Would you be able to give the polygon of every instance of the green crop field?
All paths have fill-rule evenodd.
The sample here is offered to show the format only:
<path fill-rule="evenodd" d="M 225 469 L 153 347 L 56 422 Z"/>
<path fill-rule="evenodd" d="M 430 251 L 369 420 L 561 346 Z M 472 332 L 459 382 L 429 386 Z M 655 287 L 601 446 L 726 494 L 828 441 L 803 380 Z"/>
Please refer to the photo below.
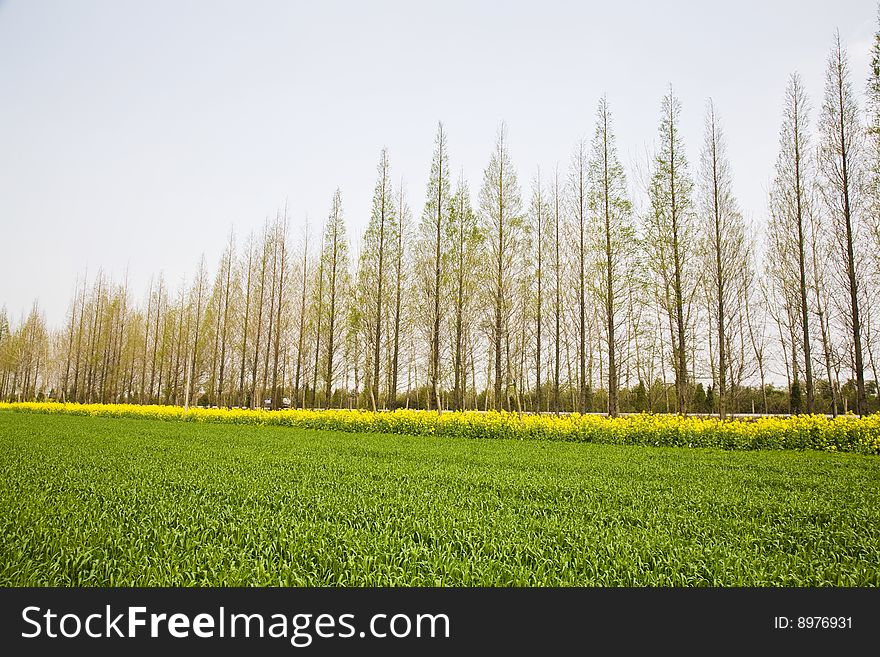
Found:
<path fill-rule="evenodd" d="M 479 440 L 342 433 L 267 426 L 226 425 L 3 412 L 0 418 L 0 585 L 552 585 L 836 585 L 880 585 L 880 460 L 877 456 L 803 451 L 732 452 L 719 450 L 507 440 Z"/>

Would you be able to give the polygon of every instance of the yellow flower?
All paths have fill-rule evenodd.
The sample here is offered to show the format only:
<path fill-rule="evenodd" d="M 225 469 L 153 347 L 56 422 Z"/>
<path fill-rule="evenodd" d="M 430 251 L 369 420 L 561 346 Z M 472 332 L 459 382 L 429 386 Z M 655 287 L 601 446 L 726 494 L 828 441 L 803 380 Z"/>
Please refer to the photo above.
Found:
<path fill-rule="evenodd" d="M 726 420 L 668 415 L 637 414 L 611 418 L 593 415 L 533 415 L 491 411 L 484 413 L 472 411 L 438 413 L 405 409 L 376 413 L 358 410 L 287 410 L 191 408 L 187 411 L 177 406 L 144 406 L 128 404 L 65 404 L 53 402 L 0 403 L 0 410 L 113 417 L 147 418 L 161 420 L 285 426 L 353 432 L 380 432 L 410 435 L 432 435 L 456 437 L 568 440 L 585 442 L 700 447 L 719 447 L 725 449 L 814 449 L 830 451 L 851 451 L 880 454 L 880 414 L 860 418 L 850 415 L 832 419 L 818 415 L 806 415 L 787 418 L 765 417 L 749 420 Z"/>

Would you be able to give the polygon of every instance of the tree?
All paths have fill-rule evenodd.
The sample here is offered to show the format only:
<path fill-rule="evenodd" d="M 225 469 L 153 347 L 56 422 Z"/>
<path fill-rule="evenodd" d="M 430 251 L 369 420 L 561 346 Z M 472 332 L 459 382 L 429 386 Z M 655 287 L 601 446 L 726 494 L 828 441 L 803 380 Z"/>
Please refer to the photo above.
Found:
<path fill-rule="evenodd" d="M 220 314 L 222 325 L 220 336 L 219 376 L 216 402 L 219 407 L 223 405 L 224 380 L 226 367 L 226 354 L 230 321 L 229 314 L 231 303 L 235 301 L 232 291 L 235 251 L 234 232 L 230 231 L 229 240 L 223 260 L 221 270 L 222 292 L 222 310 Z"/>
<path fill-rule="evenodd" d="M 264 309 L 267 285 L 266 277 L 270 257 L 269 250 L 272 243 L 268 222 L 264 225 L 262 237 L 262 246 L 259 264 L 260 271 L 257 284 L 258 291 L 256 312 L 254 317 L 256 328 L 253 358 L 251 364 L 251 382 L 249 398 L 249 406 L 253 408 L 262 403 L 262 393 L 258 398 L 256 389 L 261 348 L 261 340 L 263 333 Z"/>
<path fill-rule="evenodd" d="M 876 290 L 880 283 L 880 4 L 878 4 L 878 27 L 871 50 L 870 69 L 867 88 L 867 116 L 866 183 L 868 209 L 866 216 L 869 229 L 873 237 L 871 250 L 874 254 L 873 282 L 862 287 Z M 871 351 L 871 341 L 865 340 L 874 372 L 874 382 L 877 398 L 880 399 L 880 382 L 876 373 L 878 363 Z M 867 313 L 871 318 L 871 309 Z M 875 312 L 874 321 L 878 319 Z"/>
<path fill-rule="evenodd" d="M 849 297 L 849 304 L 844 308 L 846 321 L 851 332 L 853 343 L 853 367 L 856 384 L 856 414 L 867 413 L 859 299 L 861 281 L 857 270 L 861 254 L 856 251 L 864 236 L 859 189 L 862 177 L 862 134 L 857 106 L 849 76 L 848 60 L 837 33 L 828 62 L 826 75 L 825 94 L 820 121 L 822 140 L 820 151 L 820 166 L 823 177 L 822 191 L 839 243 L 841 254 L 841 277 Z"/>
<path fill-rule="evenodd" d="M 323 313 L 324 292 L 325 272 L 324 268 L 326 249 L 326 223 L 322 225 L 321 236 L 321 245 L 318 262 L 317 283 L 316 296 L 313 302 L 316 317 L 315 324 L 315 354 L 314 365 L 312 375 L 312 394 L 311 407 L 316 409 L 317 399 L 317 388 L 320 365 L 321 342 L 324 312 Z"/>
<path fill-rule="evenodd" d="M 77 403 L 81 399 L 79 386 L 80 374 L 80 370 L 84 333 L 84 325 L 86 302 L 86 276 L 84 276 L 80 298 L 80 309 L 78 319 L 78 327 L 76 330 L 76 339 L 77 343 L 74 367 L 74 379 L 73 388 L 71 394 L 71 400 Z"/>
<path fill-rule="evenodd" d="M 587 269 L 589 260 L 587 238 L 589 217 L 588 178 L 589 170 L 587 141 L 581 138 L 577 144 L 571 159 L 569 178 L 569 199 L 571 226 L 575 248 L 575 283 L 577 298 L 577 337 L 578 393 L 577 410 L 582 413 L 587 412 L 587 400 L 590 393 L 588 389 L 587 355 L 588 341 L 587 307 L 588 275 Z"/>
<path fill-rule="evenodd" d="M 200 260 L 199 266 L 193 288 L 191 291 L 191 297 L 195 294 L 195 317 L 193 322 L 194 328 L 194 338 L 192 344 L 191 358 L 189 361 L 189 373 L 186 379 L 185 408 L 191 403 L 193 391 L 193 377 L 197 377 L 197 367 L 199 351 L 199 340 L 202 318 L 204 311 L 205 289 L 207 285 L 206 279 L 207 275 L 205 267 L 205 258 L 203 254 Z"/>
<path fill-rule="evenodd" d="M 434 404 L 438 412 L 442 411 L 439 393 L 441 304 L 444 263 L 443 236 L 448 222 L 450 189 L 450 177 L 446 139 L 443 123 L 439 123 L 435 140 L 435 144 L 421 225 L 423 260 L 428 275 L 425 291 L 428 326 L 429 371 L 431 390 L 429 405 Z"/>
<path fill-rule="evenodd" d="M 560 410 L 560 369 L 562 338 L 563 295 L 562 288 L 564 283 L 562 254 L 563 238 L 561 231 L 563 223 L 563 194 L 559 179 L 558 167 L 554 173 L 552 193 L 552 247 L 553 261 L 552 265 L 553 289 L 552 315 L 554 319 L 554 331 L 553 335 L 554 345 L 553 372 L 553 411 L 558 414 Z"/>
<path fill-rule="evenodd" d="M 288 313 L 284 311 L 285 292 L 288 281 L 288 255 L 287 237 L 289 230 L 289 221 L 286 204 L 283 213 L 273 229 L 277 263 L 277 302 L 275 306 L 275 312 L 274 325 L 275 329 L 272 378 L 272 408 L 277 409 L 281 407 L 281 400 L 284 376 L 281 374 L 281 386 L 279 386 L 279 362 L 283 337 L 283 320 L 287 319 Z"/>
<path fill-rule="evenodd" d="M 148 403 L 154 403 L 154 386 L 157 367 L 157 363 L 159 344 L 159 337 L 160 333 L 159 329 L 163 308 L 163 303 L 166 301 L 164 295 L 164 281 L 160 273 L 159 280 L 159 286 L 156 294 L 155 311 L 155 326 L 153 332 L 153 345 L 151 351 L 152 355 L 151 360 L 151 370 L 149 386 L 147 393 L 147 397 Z M 100 335 L 101 324 L 99 320 L 96 330 L 96 341 Z M 96 317 L 100 315 L 101 304 L 96 305 Z M 147 319 L 148 326 L 152 320 L 149 316 Z M 97 351 L 97 347 L 93 350 Z"/>
<path fill-rule="evenodd" d="M 387 240 L 395 211 L 387 149 L 382 149 L 377 167 L 378 175 L 373 195 L 371 216 L 364 236 L 361 260 L 368 289 L 364 290 L 374 307 L 369 310 L 369 334 L 372 366 L 370 385 L 370 403 L 375 412 L 380 401 L 380 379 L 382 328 L 384 320 L 383 309 L 389 252 L 389 245 Z"/>
<path fill-rule="evenodd" d="M 340 340 L 340 330 L 343 326 L 339 318 L 345 316 L 345 307 L 349 284 L 349 251 L 342 211 L 341 191 L 337 189 L 334 194 L 324 236 L 323 266 L 327 277 L 327 306 L 326 315 L 327 335 L 326 362 L 324 381 L 325 389 L 324 393 L 325 407 L 330 408 L 332 404 L 332 393 L 338 365 L 336 358 Z"/>
<path fill-rule="evenodd" d="M 799 363 L 796 351 L 798 346 L 797 335 L 801 314 L 802 302 L 800 294 L 798 232 L 794 230 L 788 213 L 783 210 L 786 206 L 774 200 L 776 185 L 771 189 L 770 214 L 767 230 L 768 241 L 764 261 L 764 277 L 767 285 L 762 291 L 764 298 L 764 308 L 777 326 L 789 397 L 789 412 L 797 412 L 800 404 Z"/>
<path fill-rule="evenodd" d="M 867 184 L 869 208 L 870 226 L 873 237 L 873 249 L 875 256 L 875 275 L 880 283 L 880 4 L 878 4 L 878 28 L 871 51 L 869 74 L 867 86 L 867 162 L 868 174 L 866 178 Z"/>
<path fill-rule="evenodd" d="M 241 328 L 242 341 L 241 345 L 240 366 L 240 371 L 238 391 L 238 405 L 242 407 L 245 403 L 245 374 L 247 358 L 247 344 L 249 332 L 252 300 L 252 279 L 254 263 L 254 238 L 252 232 L 248 239 L 247 252 L 247 261 L 245 267 L 246 274 L 245 287 L 245 308 Z"/>
<path fill-rule="evenodd" d="M 741 273 L 749 264 L 744 223 L 732 191 L 732 177 L 726 151 L 726 142 L 713 104 L 710 99 L 707 110 L 704 142 L 701 160 L 700 191 L 700 209 L 703 219 L 703 235 L 706 279 L 704 283 L 709 304 L 709 314 L 713 321 L 717 354 L 717 390 L 718 412 L 722 419 L 726 416 L 732 353 L 737 332 L 744 290 Z"/>
<path fill-rule="evenodd" d="M 745 274 L 743 282 L 743 296 L 742 300 L 749 346 L 754 357 L 758 372 L 762 398 L 762 413 L 768 413 L 768 408 L 766 383 L 766 347 L 767 343 L 766 330 L 767 312 L 762 302 L 764 297 L 764 281 L 759 279 L 758 268 L 755 263 L 756 251 L 754 242 L 747 239 L 747 249 L 749 266 L 745 267 Z"/>
<path fill-rule="evenodd" d="M 799 74 L 792 74 L 786 92 L 782 126 L 780 130 L 779 149 L 770 200 L 771 230 L 779 231 L 777 242 L 778 257 L 795 258 L 792 274 L 797 282 L 796 305 L 791 311 L 799 317 L 804 359 L 808 413 L 814 411 L 814 386 L 812 368 L 812 356 L 807 289 L 808 274 L 806 249 L 810 238 L 809 233 L 808 218 L 810 211 L 813 164 L 809 146 L 809 105 Z M 796 345 L 792 343 L 792 364 L 798 363 L 794 352 Z M 793 382 L 798 383 L 796 368 L 793 368 Z"/>
<path fill-rule="evenodd" d="M 534 259 L 534 274 L 536 287 L 535 310 L 535 365 L 536 369 L 535 398 L 536 410 L 541 411 L 543 407 L 542 402 L 542 382 L 541 377 L 543 365 L 542 354 L 544 287 L 544 256 L 547 249 L 547 225 L 550 219 L 551 212 L 544 193 L 539 168 L 532 183 L 532 194 L 530 208 L 530 217 L 534 239 L 532 246 L 532 255 Z"/>
<path fill-rule="evenodd" d="M 688 173 L 688 165 L 678 125 L 681 107 L 671 88 L 662 101 L 659 133 L 660 143 L 654 159 L 654 168 L 650 183 L 649 193 L 651 208 L 648 224 L 649 240 L 653 248 L 650 260 L 657 279 L 655 283 L 660 305 L 666 315 L 670 336 L 670 349 L 675 377 L 676 398 L 679 414 L 686 415 L 689 392 L 687 356 L 692 303 L 698 277 L 694 269 L 695 234 L 691 194 L 693 185 Z"/>
<path fill-rule="evenodd" d="M 626 291 L 634 282 L 632 275 L 632 262 L 636 240 L 631 211 L 632 207 L 627 195 L 627 183 L 623 167 L 618 158 L 610 109 L 604 96 L 599 102 L 596 127 L 591 147 L 591 157 L 588 170 L 591 249 L 594 270 L 598 280 L 593 289 L 597 309 L 603 326 L 607 355 L 608 414 L 613 417 L 619 412 L 619 354 L 621 335 L 618 329 L 627 312 Z"/>
<path fill-rule="evenodd" d="M 456 189 L 450 200 L 450 209 L 448 229 L 448 239 L 452 246 L 450 254 L 450 274 L 454 283 L 453 358 L 454 381 L 453 390 L 453 404 L 455 411 L 465 408 L 465 391 L 467 387 L 466 368 L 466 338 L 471 326 L 475 302 L 481 280 L 479 255 L 482 244 L 482 237 L 477 218 L 471 206 L 470 192 L 462 174 L 458 181 Z"/>
<path fill-rule="evenodd" d="M 276 214 L 275 222 L 271 224 L 267 223 L 266 237 L 267 241 L 266 245 L 267 261 L 271 259 L 271 269 L 269 273 L 270 280 L 267 315 L 268 321 L 265 344 L 263 355 L 262 377 L 258 399 L 262 407 L 266 402 L 265 395 L 268 384 L 270 356 L 274 337 L 277 326 L 275 321 L 276 315 L 276 299 L 280 293 L 279 282 L 279 241 L 278 226 L 281 218 Z M 271 256 L 267 255 L 271 250 Z"/>
<path fill-rule="evenodd" d="M 489 294 L 492 317 L 491 339 L 494 358 L 494 402 L 496 410 L 502 410 L 505 400 L 502 394 L 502 388 L 509 379 L 509 369 L 503 369 L 504 343 L 507 339 L 512 302 L 513 285 L 511 280 L 517 251 L 521 246 L 523 227 L 520 193 L 516 175 L 511 162 L 506 141 L 506 127 L 503 123 L 497 132 L 496 143 L 484 173 L 480 196 L 481 225 L 487 241 L 489 261 L 492 273 Z"/>
<path fill-rule="evenodd" d="M 307 322 L 307 303 L 309 288 L 309 261 L 310 239 L 309 225 L 307 220 L 303 229 L 302 244 L 302 255 L 300 272 L 300 284 L 301 294 L 297 338 L 297 353 L 295 369 L 292 404 L 294 408 L 305 408 L 306 400 L 305 394 L 301 394 L 301 383 L 303 372 L 305 354 L 304 350 L 305 346 Z"/>
<path fill-rule="evenodd" d="M 823 350 L 825 369 L 830 391 L 832 416 L 837 416 L 839 408 L 837 389 L 832 372 L 832 362 L 837 360 L 832 343 L 829 310 L 831 303 L 831 292 L 828 285 L 829 271 L 833 255 L 833 237 L 829 235 L 820 213 L 815 210 L 815 204 L 811 204 L 810 218 L 810 259 L 809 268 L 813 274 L 811 283 L 814 295 L 815 311 L 818 321 Z"/>
<path fill-rule="evenodd" d="M 397 194 L 396 205 L 396 213 L 392 215 L 391 236 L 392 249 L 391 258 L 395 286 L 393 320 L 393 331 L 390 381 L 389 386 L 389 406 L 392 410 L 396 407 L 397 399 L 400 356 L 400 341 L 404 286 L 403 281 L 405 272 L 406 256 L 406 238 L 408 234 L 411 211 L 406 201 L 404 185 L 401 181 Z"/>

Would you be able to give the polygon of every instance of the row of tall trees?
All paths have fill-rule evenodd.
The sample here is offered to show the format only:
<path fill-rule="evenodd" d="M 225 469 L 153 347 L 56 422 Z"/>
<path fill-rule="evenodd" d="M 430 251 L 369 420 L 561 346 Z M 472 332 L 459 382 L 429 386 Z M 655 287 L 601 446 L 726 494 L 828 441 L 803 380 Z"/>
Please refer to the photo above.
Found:
<path fill-rule="evenodd" d="M 612 109 L 606 98 L 599 100 L 592 137 L 578 141 L 567 166 L 534 173 L 525 197 L 511 159 L 507 128 L 501 125 L 475 199 L 462 174 L 453 175 L 446 129 L 438 125 L 422 212 L 415 221 L 403 181 L 395 178 L 388 150 L 380 151 L 370 217 L 356 245 L 348 236 L 341 190 L 335 190 L 319 233 L 308 225 L 293 231 L 286 206 L 242 242 L 232 233 L 211 278 L 204 255 L 191 280 L 170 282 L 156 276 L 143 298 L 101 273 L 77 283 L 65 326 L 50 330 L 36 307 L 15 326 L 0 313 L 0 398 L 227 406 L 476 409 L 558 412 L 674 411 L 679 412 L 868 412 L 878 409 L 876 361 L 880 266 L 880 30 L 872 50 L 865 112 L 859 110 L 847 57 L 838 37 L 830 54 L 816 131 L 811 104 L 797 73 L 787 83 L 766 228 L 747 223 L 733 192 L 733 177 L 721 115 L 711 100 L 706 106 L 704 138 L 695 168 L 680 129 L 681 104 L 672 87 L 662 100 L 655 153 L 647 169 L 630 179 L 618 155 Z M 769 383 L 785 379 L 784 391 Z"/>

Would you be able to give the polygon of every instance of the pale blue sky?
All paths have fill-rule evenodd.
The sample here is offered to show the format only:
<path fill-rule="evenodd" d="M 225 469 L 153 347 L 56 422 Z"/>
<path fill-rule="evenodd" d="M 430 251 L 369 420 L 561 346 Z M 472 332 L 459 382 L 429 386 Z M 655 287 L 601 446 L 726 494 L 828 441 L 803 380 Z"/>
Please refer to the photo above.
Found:
<path fill-rule="evenodd" d="M 417 218 L 421 211 L 437 120 L 445 121 L 454 170 L 463 169 L 475 196 L 500 120 L 506 121 L 524 196 L 536 167 L 566 166 L 575 140 L 592 134 L 596 101 L 606 93 L 615 116 L 620 151 L 630 174 L 653 146 L 661 97 L 672 82 L 683 102 L 683 128 L 693 172 L 698 161 L 706 99 L 712 96 L 726 128 L 738 197 L 747 216 L 760 222 L 775 155 L 783 92 L 789 73 L 801 71 L 818 115 L 826 58 L 836 27 L 849 50 L 857 87 L 862 94 L 877 9 L 876 0 L 695 2 L 454 2 L 159 2 L 0 0 L 0 301 L 16 319 L 37 297 L 53 326 L 61 324 L 77 276 L 101 268 L 120 279 L 128 268 L 132 288 L 141 299 L 151 275 L 162 271 L 173 286 L 194 272 L 201 251 L 215 267 L 231 225 L 242 239 L 287 199 L 296 231 L 307 215 L 317 227 L 328 210 L 333 190 L 339 185 L 352 238 L 366 225 L 379 150 L 387 145 L 395 178 L 404 177 Z"/>

